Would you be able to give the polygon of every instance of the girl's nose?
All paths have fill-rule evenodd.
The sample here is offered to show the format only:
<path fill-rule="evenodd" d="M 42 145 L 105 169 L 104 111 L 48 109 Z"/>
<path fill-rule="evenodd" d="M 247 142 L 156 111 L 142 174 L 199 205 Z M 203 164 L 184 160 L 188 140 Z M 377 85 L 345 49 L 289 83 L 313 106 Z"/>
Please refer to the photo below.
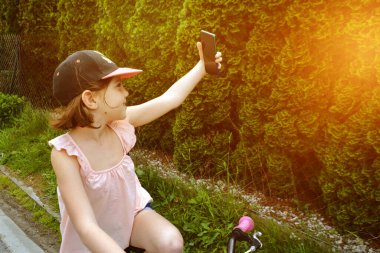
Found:
<path fill-rule="evenodd" d="M 124 88 L 125 97 L 128 97 L 129 96 L 129 92 Z"/>

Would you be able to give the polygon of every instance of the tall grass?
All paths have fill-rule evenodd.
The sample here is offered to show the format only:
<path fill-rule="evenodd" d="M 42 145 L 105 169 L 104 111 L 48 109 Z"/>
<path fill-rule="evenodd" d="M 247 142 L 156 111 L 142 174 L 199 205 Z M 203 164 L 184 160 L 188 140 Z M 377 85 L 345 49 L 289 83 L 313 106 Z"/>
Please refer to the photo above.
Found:
<path fill-rule="evenodd" d="M 220 191 L 203 185 L 191 183 L 194 180 L 185 180 L 179 177 L 167 177 L 158 172 L 157 166 L 149 165 L 146 159 L 145 152 L 138 151 L 132 152 L 132 157 L 137 165 L 136 170 L 143 185 L 151 194 L 154 199 L 153 205 L 156 210 L 167 218 L 177 226 L 181 231 L 185 239 L 186 245 L 185 252 L 225 252 L 229 233 L 242 215 L 249 215 L 254 219 L 256 228 L 263 233 L 262 240 L 264 247 L 260 252 L 334 252 L 332 246 L 323 244 L 315 238 L 313 234 L 308 234 L 306 226 L 304 231 L 295 230 L 290 226 L 278 224 L 274 219 L 267 219 L 256 215 L 255 207 L 248 203 L 239 196 L 227 191 Z M 247 244 L 242 243 L 236 252 L 245 252 L 248 248 Z"/>
<path fill-rule="evenodd" d="M 35 109 L 28 103 L 19 117 L 14 120 L 14 125 L 5 129 L 0 129 L 0 153 L 3 153 L 0 163 L 6 165 L 14 175 L 29 182 L 33 187 L 37 187 L 38 192 L 42 194 L 41 198 L 56 208 L 53 209 L 58 210 L 56 203 L 56 191 L 55 176 L 50 164 L 50 148 L 47 143 L 47 141 L 60 133 L 49 128 L 47 121 L 48 112 L 44 110 Z"/>
<path fill-rule="evenodd" d="M 181 231 L 185 240 L 185 252 L 225 252 L 228 236 L 234 225 L 242 215 L 249 215 L 254 217 L 257 229 L 263 232 L 262 240 L 264 244 L 263 252 L 333 252 L 331 247 L 323 245 L 307 236 L 285 225 L 279 225 L 273 220 L 256 216 L 252 207 L 240 197 L 227 192 L 212 190 L 204 186 L 196 185 L 179 178 L 165 177 L 158 173 L 156 168 L 149 163 L 144 155 L 136 150 L 132 155 L 136 164 L 136 171 L 143 185 L 151 194 L 155 200 L 153 204 L 154 208 L 177 226 Z M 33 185 L 36 192 L 43 194 L 44 198 L 53 208 L 57 209 L 55 176 L 50 164 L 50 149 L 46 141 L 62 133 L 49 128 L 47 122 L 48 111 L 33 109 L 29 104 L 12 127 L 0 130 L 0 153 L 3 153 L 0 163 L 5 164 L 14 175 Z M 248 249 L 246 245 L 240 245 L 237 252 L 243 252 Z M 30 181 L 30 177 L 35 179 Z M 308 233 L 305 227 L 305 233 Z"/>

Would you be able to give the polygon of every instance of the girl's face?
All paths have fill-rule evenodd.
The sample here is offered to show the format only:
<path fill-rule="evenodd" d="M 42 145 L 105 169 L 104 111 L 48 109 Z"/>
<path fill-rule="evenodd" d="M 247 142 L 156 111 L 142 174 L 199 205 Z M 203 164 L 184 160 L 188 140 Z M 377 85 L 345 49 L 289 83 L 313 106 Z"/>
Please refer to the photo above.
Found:
<path fill-rule="evenodd" d="M 126 103 L 126 99 L 128 95 L 128 91 L 123 87 L 122 81 L 120 77 L 115 77 L 111 79 L 109 84 L 102 92 L 100 98 L 103 97 L 102 105 L 101 108 L 108 119 L 110 121 L 124 119 L 126 116 L 126 109 L 127 105 Z"/>

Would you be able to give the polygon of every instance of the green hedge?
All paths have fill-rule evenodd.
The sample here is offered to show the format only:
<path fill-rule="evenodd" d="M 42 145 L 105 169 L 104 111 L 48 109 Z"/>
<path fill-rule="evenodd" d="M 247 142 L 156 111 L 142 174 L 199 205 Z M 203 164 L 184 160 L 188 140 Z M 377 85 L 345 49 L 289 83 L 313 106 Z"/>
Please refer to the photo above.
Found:
<path fill-rule="evenodd" d="M 374 236 L 379 236 L 380 230 L 378 225 L 380 221 L 380 177 L 378 125 L 379 103 L 379 85 L 380 61 L 379 57 L 380 37 L 378 30 L 380 23 L 379 15 L 380 6 L 369 0 L 366 4 L 346 6 L 341 3 L 330 6 L 339 11 L 330 16 L 332 34 L 336 35 L 327 43 L 328 51 L 333 57 L 330 66 L 330 79 L 333 83 L 332 98 L 333 103 L 328 109 L 327 126 L 324 126 L 325 142 L 321 144 L 317 152 L 324 165 L 321 176 L 319 180 L 328 209 L 329 214 L 335 219 L 337 224 L 350 230 L 358 231 L 362 234 Z"/>
<path fill-rule="evenodd" d="M 17 0 L 1 0 L 0 3 L 0 32 L 3 33 L 17 33 L 19 30 L 19 26 L 17 17 L 18 13 L 19 5 L 18 7 L 19 1 Z"/>
<path fill-rule="evenodd" d="M 49 106 L 54 103 L 52 98 L 51 83 L 54 70 L 58 63 L 56 56 L 58 49 L 56 26 L 56 2 L 47 0 L 31 0 L 27 1 L 20 1 L 19 6 L 19 11 L 18 20 L 20 28 L 19 34 L 21 35 L 21 65 L 23 80 L 24 81 L 20 95 L 27 97 L 36 105 L 45 106 Z"/>
<path fill-rule="evenodd" d="M 144 73 L 135 78 L 127 79 L 125 83 L 131 94 L 130 98 L 131 104 L 138 104 L 158 96 L 164 92 L 176 81 L 176 77 L 173 73 L 178 57 L 175 53 L 174 45 L 176 40 L 176 32 L 179 21 L 178 14 L 182 6 L 181 1 L 151 0 L 136 1 L 135 9 L 128 21 L 128 40 L 126 42 L 130 56 L 127 55 L 126 64 L 132 64 L 132 67 L 142 68 Z M 174 113 L 171 113 L 161 119 L 139 129 L 139 143 L 152 147 L 159 147 L 167 151 L 172 151 L 174 146 L 171 128 L 172 123 L 174 119 Z"/>
<path fill-rule="evenodd" d="M 115 62 L 120 65 L 129 60 L 131 51 L 128 48 L 128 44 L 130 40 L 128 21 L 135 11 L 135 0 L 117 0 L 113 1 L 107 0 L 97 0 L 96 3 L 99 9 L 99 13 L 98 20 L 95 26 L 97 44 L 97 48 Z"/>
<path fill-rule="evenodd" d="M 359 232 L 366 235 L 378 236 L 379 208 L 379 175 L 376 126 L 379 65 L 378 51 L 380 40 L 380 35 L 377 29 L 380 20 L 376 14 L 379 10 L 372 0 L 365 4 L 355 5 L 351 1 L 335 2 L 322 1 L 318 2 L 292 3 L 285 0 L 269 9 L 265 3 L 260 8 L 260 13 L 247 45 L 247 58 L 252 59 L 246 66 L 243 78 L 247 85 L 238 89 L 241 141 L 234 152 L 233 165 L 241 170 L 248 168 L 258 175 L 256 185 L 274 195 L 297 196 L 318 196 L 322 193 L 328 212 L 340 227 Z"/>
<path fill-rule="evenodd" d="M 222 176 L 226 174 L 226 167 L 229 163 L 228 156 L 239 141 L 239 129 L 236 128 L 238 115 L 236 106 L 237 98 L 236 88 L 243 85 L 241 67 L 248 61 L 241 54 L 244 50 L 246 40 L 255 20 L 250 18 L 255 11 L 253 3 L 247 4 L 240 1 L 206 1 L 186 0 L 180 15 L 181 22 L 177 32 L 176 52 L 179 57 L 176 68 L 177 78 L 189 70 L 199 58 L 196 43 L 199 38 L 200 28 L 217 34 L 217 49 L 223 52 L 224 63 L 224 69 L 220 77 L 206 76 L 184 103 L 177 115 L 173 131 L 175 139 L 174 159 L 178 167 L 184 170 L 205 175 L 218 175 Z"/>
<path fill-rule="evenodd" d="M 57 4 L 57 30 L 59 37 L 59 44 L 58 57 L 60 61 L 64 60 L 68 55 L 78 50 L 91 49 L 95 48 L 96 42 L 96 38 L 95 25 L 98 19 L 98 9 L 96 0 L 69 1 L 59 0 Z"/>

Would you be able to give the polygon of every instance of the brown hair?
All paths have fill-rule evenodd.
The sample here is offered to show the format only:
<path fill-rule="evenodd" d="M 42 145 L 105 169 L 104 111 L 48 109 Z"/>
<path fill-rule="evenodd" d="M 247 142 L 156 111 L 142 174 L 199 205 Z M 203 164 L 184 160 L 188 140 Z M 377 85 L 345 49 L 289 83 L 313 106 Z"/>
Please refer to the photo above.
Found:
<path fill-rule="evenodd" d="M 55 109 L 53 113 L 51 114 L 49 123 L 51 127 L 58 129 L 67 130 L 72 129 L 76 127 L 86 127 L 97 128 L 92 126 L 93 122 L 93 116 L 85 105 L 82 100 L 82 95 L 80 94 L 71 100 L 67 106 L 63 106 Z M 98 91 L 103 89 L 107 87 L 110 82 L 111 78 L 107 78 L 96 82 L 89 83 L 88 90 L 93 91 Z"/>

